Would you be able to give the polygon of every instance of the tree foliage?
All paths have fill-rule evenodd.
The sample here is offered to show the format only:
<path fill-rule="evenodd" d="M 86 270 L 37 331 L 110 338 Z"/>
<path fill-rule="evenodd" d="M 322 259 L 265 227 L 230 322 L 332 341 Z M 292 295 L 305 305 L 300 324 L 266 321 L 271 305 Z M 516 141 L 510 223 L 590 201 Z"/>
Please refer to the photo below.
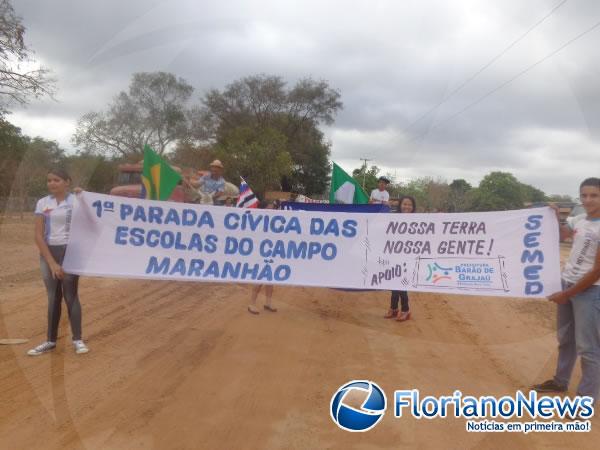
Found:
<path fill-rule="evenodd" d="M 329 182 L 331 171 L 331 166 L 329 161 L 330 151 L 330 144 L 325 141 L 323 134 L 317 127 L 311 124 L 305 124 L 297 130 L 293 137 L 287 137 L 287 150 L 290 155 L 292 167 L 290 173 L 282 178 L 282 189 L 286 191 L 291 191 L 301 193 L 308 195 L 321 194 L 326 190 Z"/>
<path fill-rule="evenodd" d="M 222 90 L 211 89 L 202 97 L 199 105 L 188 106 L 193 89 L 186 81 L 166 72 L 134 74 L 128 92 L 122 92 L 116 96 L 105 111 L 88 113 L 81 117 L 72 140 L 74 144 L 86 153 L 101 154 L 133 160 L 140 159 L 143 145 L 148 144 L 162 155 L 173 149 L 172 160 L 181 165 L 195 164 L 197 168 L 204 167 L 217 153 L 234 166 L 233 171 L 248 170 L 247 166 L 238 164 L 244 151 L 237 145 L 241 141 L 246 142 L 249 152 L 256 156 L 256 144 L 266 143 L 271 146 L 264 151 L 271 154 L 274 140 L 289 157 L 277 159 L 275 172 L 282 174 L 277 183 L 270 179 L 263 184 L 310 195 L 323 193 L 328 185 L 330 145 L 319 128 L 320 124 L 331 124 L 342 105 L 339 92 L 329 87 L 328 82 L 302 78 L 290 88 L 281 77 L 263 75 L 249 76 L 233 82 Z M 266 166 L 259 166 L 260 171 L 270 174 L 269 160 Z M 234 155 L 226 155 L 226 149 L 234 149 Z M 279 167 L 284 160 L 288 161 L 288 167 Z"/>
<path fill-rule="evenodd" d="M 570 203 L 574 202 L 574 200 L 572 196 L 564 194 L 565 195 L 557 194 L 552 194 L 547 197 L 547 201 L 552 202 L 561 202 Z"/>
<path fill-rule="evenodd" d="M 101 155 L 86 154 L 69 155 L 66 159 L 65 164 L 72 179 L 73 186 L 78 186 L 93 192 L 108 193 L 115 183 L 116 176 L 118 172 L 118 161 Z"/>
<path fill-rule="evenodd" d="M 26 138 L 27 146 L 16 170 L 14 180 L 11 187 L 11 194 L 16 197 L 24 198 L 29 197 L 41 197 L 47 194 L 46 181 L 46 176 L 49 169 L 56 166 L 64 164 L 65 160 L 64 151 L 60 148 L 56 142 L 47 140 L 40 137 L 36 137 L 32 139 Z"/>
<path fill-rule="evenodd" d="M 524 195 L 521 183 L 512 174 L 504 172 L 496 171 L 485 176 L 480 183 L 478 188 L 474 191 L 470 207 L 471 211 L 492 211 L 518 209 L 523 208 L 524 204 Z"/>
<path fill-rule="evenodd" d="M 463 212 L 467 210 L 471 201 L 472 186 L 464 179 L 455 179 L 449 184 L 448 203 L 448 212 Z"/>
<path fill-rule="evenodd" d="M 27 150 L 28 141 L 27 137 L 23 136 L 20 128 L 13 125 L 0 116 L 0 146 L 2 153 L 2 158 L 0 158 L 0 197 L 5 197 L 9 195 L 11 190 L 14 179 L 18 168 Z"/>
<path fill-rule="evenodd" d="M 306 124 L 332 124 L 336 113 L 342 106 L 339 92 L 329 87 L 326 81 L 317 82 L 309 78 L 298 81 L 294 87 L 287 91 L 285 81 L 279 76 L 256 75 L 243 78 L 232 83 L 222 91 L 215 89 L 209 90 L 202 99 L 206 120 L 212 127 L 212 131 L 217 139 L 229 130 L 238 126 L 255 126 L 262 127 L 275 125 L 287 137 L 293 137 Z"/>
<path fill-rule="evenodd" d="M 478 187 L 474 189 L 465 179 L 455 179 L 449 184 L 444 180 L 427 177 L 414 179 L 408 182 L 395 185 L 390 188 L 396 196 L 405 195 L 410 195 L 414 197 L 420 210 L 431 212 L 437 211 L 446 212 L 489 211 L 519 209 L 524 207 L 524 202 L 534 202 L 547 200 L 545 194 L 540 190 L 532 186 L 519 182 L 512 174 L 503 172 L 491 172 L 483 178 Z"/>
<path fill-rule="evenodd" d="M 545 193 L 539 189 L 527 184 L 520 183 L 524 202 L 529 202 L 533 203 L 538 202 L 543 202 L 547 201 L 547 197 Z"/>
<path fill-rule="evenodd" d="M 72 140 L 74 145 L 89 153 L 112 155 L 134 159 L 140 158 L 144 145 L 148 144 L 160 154 L 164 153 L 170 145 L 190 137 L 193 112 L 187 105 L 193 91 L 192 85 L 172 74 L 163 72 L 152 73 L 137 73 L 133 75 L 128 92 L 120 92 L 109 105 L 107 110 L 102 112 L 89 112 L 80 118 Z"/>
<path fill-rule="evenodd" d="M 0 198 L 14 197 L 24 199 L 31 197 L 40 197 L 46 194 L 46 176 L 49 169 L 56 166 L 66 167 L 72 178 L 73 186 L 80 186 L 88 190 L 107 193 L 113 185 L 117 171 L 118 161 L 109 159 L 103 156 L 87 154 L 76 154 L 67 156 L 62 148 L 55 142 L 38 137 L 32 138 L 22 134 L 20 129 L 0 118 L 0 148 L 2 148 L 2 157 L 0 161 Z"/>
<path fill-rule="evenodd" d="M 291 158 L 286 149 L 287 144 L 285 136 L 278 131 L 270 128 L 237 127 L 224 136 L 215 148 L 216 156 L 224 163 L 226 179 L 237 181 L 242 177 L 249 183 L 255 193 L 261 196 L 268 190 L 281 190 L 280 182 L 283 176 L 289 175 L 291 168 Z"/>
<path fill-rule="evenodd" d="M 352 173 L 352 177 L 362 186 L 365 192 L 368 196 L 373 189 L 377 188 L 378 180 L 380 169 L 374 165 L 369 168 L 363 164 L 360 168 L 354 169 Z"/>
<path fill-rule="evenodd" d="M 337 111 L 342 107 L 339 91 L 329 87 L 326 81 L 315 81 L 309 78 L 300 80 L 290 89 L 280 76 L 255 75 L 243 78 L 232 83 L 223 90 L 211 89 L 202 99 L 202 109 L 194 113 L 194 137 L 203 137 L 221 144 L 238 128 L 250 128 L 258 130 L 256 135 L 260 136 L 264 130 L 275 130 L 285 138 L 285 148 L 291 159 L 289 172 L 281 181 L 286 189 L 308 194 L 323 193 L 327 186 L 330 168 L 329 163 L 330 144 L 325 141 L 323 133 L 318 128 L 320 124 L 332 124 Z"/>
<path fill-rule="evenodd" d="M 210 164 L 216 157 L 215 149 L 211 146 L 207 145 L 198 145 L 186 140 L 187 141 L 180 141 L 173 152 L 170 156 L 170 161 L 177 166 L 184 168 L 191 168 L 208 170 Z"/>
<path fill-rule="evenodd" d="M 398 196 L 409 195 L 415 198 L 419 210 L 429 212 L 435 212 L 446 211 L 448 208 L 449 185 L 444 180 L 438 179 L 434 179 L 430 177 L 424 177 L 412 180 L 406 183 L 401 183 L 398 187 Z"/>

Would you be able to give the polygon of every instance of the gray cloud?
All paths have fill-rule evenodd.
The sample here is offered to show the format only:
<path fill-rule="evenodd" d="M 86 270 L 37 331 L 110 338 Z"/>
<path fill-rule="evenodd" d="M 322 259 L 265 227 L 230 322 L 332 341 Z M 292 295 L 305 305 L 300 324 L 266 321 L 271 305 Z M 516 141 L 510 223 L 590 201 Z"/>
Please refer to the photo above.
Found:
<path fill-rule="evenodd" d="M 383 0 L 357 2 L 327 1 L 279 2 L 267 0 L 217 2 L 184 0 L 174 1 L 88 2 L 20 0 L 14 4 L 27 26 L 26 39 L 42 62 L 53 69 L 59 81 L 59 102 L 43 101 L 14 114 L 13 119 L 19 126 L 58 140 L 66 149 L 77 118 L 88 111 L 102 109 L 116 93 L 127 88 L 132 73 L 139 71 L 168 70 L 188 80 L 196 89 L 195 100 L 208 88 L 221 88 L 236 79 L 254 73 L 282 74 L 291 83 L 304 76 L 328 80 L 333 87 L 340 89 L 345 107 L 326 134 L 332 143 L 332 157 L 348 170 L 360 166 L 360 157 L 373 157 L 373 163 L 400 177 L 423 176 L 464 177 L 475 184 L 490 170 L 507 170 L 548 192 L 575 194 L 579 180 L 600 168 L 600 64 L 594 53 L 600 30 L 595 30 L 474 106 L 468 106 L 600 20 L 600 3 L 593 0 L 569 0 L 537 28 L 454 95 L 446 97 L 558 4 L 559 0 L 507 1 L 503 2 L 467 0 L 452 2 L 429 0 L 420 3 Z M 431 114 L 413 123 L 441 102 Z"/>

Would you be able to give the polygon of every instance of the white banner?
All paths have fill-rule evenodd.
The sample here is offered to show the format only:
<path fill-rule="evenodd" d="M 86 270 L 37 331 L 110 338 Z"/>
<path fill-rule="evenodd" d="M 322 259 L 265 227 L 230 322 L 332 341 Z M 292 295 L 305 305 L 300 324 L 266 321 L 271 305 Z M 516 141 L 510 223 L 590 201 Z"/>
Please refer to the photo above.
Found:
<path fill-rule="evenodd" d="M 550 208 L 495 212 L 449 214 L 339 213 L 245 209 L 133 199 L 86 192 L 80 194 L 74 208 L 69 244 L 64 263 L 65 272 L 92 276 L 165 279 L 187 281 L 238 282 L 364 289 L 402 290 L 521 297 L 543 297 L 560 290 L 558 230 L 556 216 Z"/>

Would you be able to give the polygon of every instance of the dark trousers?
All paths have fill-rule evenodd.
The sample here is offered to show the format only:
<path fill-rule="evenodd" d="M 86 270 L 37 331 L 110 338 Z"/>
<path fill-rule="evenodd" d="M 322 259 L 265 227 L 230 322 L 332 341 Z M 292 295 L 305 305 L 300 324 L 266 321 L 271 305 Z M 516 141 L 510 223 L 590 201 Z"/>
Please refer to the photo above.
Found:
<path fill-rule="evenodd" d="M 405 312 L 409 311 L 409 301 L 407 291 L 401 291 L 395 290 L 391 292 L 391 309 L 398 309 L 399 300 L 401 300 L 401 312 Z"/>
<path fill-rule="evenodd" d="M 81 328 L 82 318 L 81 307 L 78 295 L 78 287 L 79 275 L 65 274 L 63 280 L 53 279 L 50 268 L 42 256 L 40 260 L 42 274 L 48 297 L 48 341 L 56 342 L 61 313 L 61 307 L 63 296 L 67 307 L 73 338 L 73 340 L 81 340 Z M 51 253 L 57 263 L 62 265 L 67 246 L 48 246 Z"/>

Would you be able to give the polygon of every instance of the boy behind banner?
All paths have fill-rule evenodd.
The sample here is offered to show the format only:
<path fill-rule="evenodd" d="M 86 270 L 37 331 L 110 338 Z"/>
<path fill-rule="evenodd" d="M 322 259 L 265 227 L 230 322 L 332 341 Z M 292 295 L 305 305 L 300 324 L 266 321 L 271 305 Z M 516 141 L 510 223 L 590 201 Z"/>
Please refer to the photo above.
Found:
<path fill-rule="evenodd" d="M 531 387 L 538 392 L 563 392 L 567 390 L 577 356 L 581 357 L 582 376 L 577 391 L 577 395 L 593 397 L 597 401 L 600 387 L 600 254 L 599 250 L 600 236 L 600 178 L 588 178 L 580 184 L 580 199 L 586 212 L 576 217 L 570 226 L 561 226 L 561 239 L 572 237 L 573 243 L 569 258 L 565 265 L 562 275 L 563 290 L 552 295 L 548 299 L 558 304 L 557 313 L 557 331 L 559 346 L 557 366 L 554 378 Z"/>

